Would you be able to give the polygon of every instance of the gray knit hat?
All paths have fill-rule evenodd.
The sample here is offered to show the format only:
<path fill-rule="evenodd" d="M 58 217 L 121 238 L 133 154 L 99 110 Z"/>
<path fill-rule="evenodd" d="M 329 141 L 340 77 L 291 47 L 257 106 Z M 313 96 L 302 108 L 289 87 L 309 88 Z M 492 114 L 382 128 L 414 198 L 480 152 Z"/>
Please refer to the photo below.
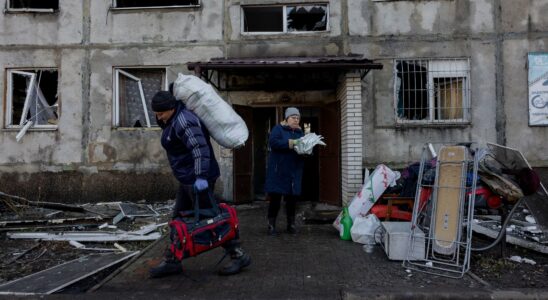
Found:
<path fill-rule="evenodd" d="M 286 109 L 285 114 L 285 119 L 289 119 L 287 118 L 293 115 L 298 115 L 300 118 L 300 113 L 298 109 L 294 107 L 290 107 Z"/>

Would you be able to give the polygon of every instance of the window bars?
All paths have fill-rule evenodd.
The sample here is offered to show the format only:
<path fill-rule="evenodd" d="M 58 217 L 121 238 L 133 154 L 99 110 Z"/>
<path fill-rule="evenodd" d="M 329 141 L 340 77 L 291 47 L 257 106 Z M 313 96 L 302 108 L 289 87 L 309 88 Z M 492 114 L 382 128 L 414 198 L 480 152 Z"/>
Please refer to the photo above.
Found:
<path fill-rule="evenodd" d="M 396 121 L 400 124 L 414 123 L 418 124 L 433 123 L 467 123 L 470 119 L 470 68 L 468 59 L 397 59 L 394 63 L 394 92 Z"/>

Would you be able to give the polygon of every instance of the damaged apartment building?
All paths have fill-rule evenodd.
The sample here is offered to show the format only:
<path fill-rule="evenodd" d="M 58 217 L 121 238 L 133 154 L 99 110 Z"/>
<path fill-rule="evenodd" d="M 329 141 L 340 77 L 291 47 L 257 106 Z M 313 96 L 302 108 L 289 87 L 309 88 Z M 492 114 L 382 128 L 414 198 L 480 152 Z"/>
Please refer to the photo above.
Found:
<path fill-rule="evenodd" d="M 176 186 L 159 141 L 161 134 L 149 105 L 154 92 L 167 89 L 178 73 L 195 74 L 214 86 L 220 95 L 245 119 L 251 135 L 244 148 L 232 150 L 213 145 L 223 173 L 216 186 L 218 197 L 238 204 L 264 198 L 263 190 L 269 129 L 281 120 L 285 107 L 296 105 L 301 111 L 303 122 L 311 123 L 312 131 L 324 136 L 327 144 L 306 158 L 303 199 L 339 205 L 349 200 L 362 184 L 363 170 L 381 163 L 397 168 L 418 160 L 424 143 L 474 142 L 481 146 L 488 142 L 520 148 L 534 167 L 547 167 L 548 104 L 548 2 L 541 0 L 522 1 L 506 0 L 329 0 L 325 1 L 291 0 L 0 0 L 3 10 L 0 14 L 0 191 L 34 200 L 78 202 L 151 200 L 173 198 Z"/>

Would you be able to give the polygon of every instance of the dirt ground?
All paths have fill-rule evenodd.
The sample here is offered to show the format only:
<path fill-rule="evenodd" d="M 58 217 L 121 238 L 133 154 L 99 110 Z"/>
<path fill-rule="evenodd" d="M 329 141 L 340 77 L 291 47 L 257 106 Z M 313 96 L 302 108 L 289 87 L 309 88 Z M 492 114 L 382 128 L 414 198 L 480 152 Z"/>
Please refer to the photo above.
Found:
<path fill-rule="evenodd" d="M 506 244 L 504 255 L 502 255 L 503 249 L 499 244 L 487 251 L 483 252 L 473 252 L 471 262 L 471 271 L 476 275 L 488 283 L 494 288 L 548 288 L 548 282 L 548 255 L 510 244 Z M 535 262 L 535 265 L 523 262 L 520 263 L 509 260 L 510 256 L 518 256 L 529 259 Z M 485 245 L 487 240 L 474 234 L 474 245 Z"/>

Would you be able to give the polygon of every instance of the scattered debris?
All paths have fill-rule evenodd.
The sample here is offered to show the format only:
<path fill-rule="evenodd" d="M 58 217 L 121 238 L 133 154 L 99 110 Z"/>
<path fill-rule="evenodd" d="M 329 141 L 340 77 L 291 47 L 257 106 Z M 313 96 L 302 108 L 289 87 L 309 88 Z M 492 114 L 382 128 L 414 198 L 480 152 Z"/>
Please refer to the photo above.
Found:
<path fill-rule="evenodd" d="M 50 282 L 52 285 L 42 288 L 47 289 L 46 293 L 61 289 L 72 278 L 82 278 L 101 270 L 86 270 L 89 272 L 74 277 L 70 271 L 62 276 L 50 276 L 45 270 L 71 261 L 75 266 L 90 269 L 84 266 L 90 252 L 107 253 L 128 256 L 147 247 L 151 242 L 160 238 L 173 207 L 173 201 L 151 205 L 144 203 L 107 202 L 90 204 L 72 205 L 61 203 L 31 201 L 24 198 L 0 192 L 0 238 L 3 245 L 0 249 L 1 268 L 0 273 L 0 284 L 10 280 L 22 280 L 22 285 L 32 286 L 32 275 L 43 273 L 48 278 L 43 285 L 38 285 L 37 290 L 13 289 L 6 284 L 0 287 L 0 294 L 44 293 L 38 288 Z M 119 215 L 122 217 L 114 225 L 114 218 Z M 107 268 L 116 268 L 117 261 Z M 23 281 L 23 276 L 28 276 Z"/>
<path fill-rule="evenodd" d="M 68 262 L 46 270 L 0 285 L 0 295 L 23 295 L 50 294 L 60 290 L 113 265 L 128 259 L 133 256 L 139 253 L 138 251 L 126 253 L 113 253 L 97 255 L 90 255 L 77 259 Z"/>
<path fill-rule="evenodd" d="M 536 262 L 533 260 L 525 258 L 523 258 L 520 256 L 511 256 L 509 259 L 509 260 L 520 263 L 525 263 L 533 265 L 536 265 Z"/>
<path fill-rule="evenodd" d="M 141 235 L 132 233 L 124 232 L 106 233 L 108 232 L 62 232 L 58 233 L 40 232 L 30 232 L 16 233 L 8 232 L 7 236 L 12 239 L 34 239 L 54 241 L 84 241 L 91 242 L 124 241 L 135 241 L 154 240 L 159 239 L 161 235 L 158 231 L 147 235 Z"/>
<path fill-rule="evenodd" d="M 522 247 L 543 253 L 548 254 L 548 245 L 539 242 L 542 241 L 546 241 L 547 239 L 545 235 L 542 231 L 533 233 L 531 231 L 523 230 L 523 228 L 527 228 L 527 226 L 522 226 L 519 224 L 511 224 L 506 231 L 506 242 Z M 492 216 L 488 217 L 484 217 L 476 216 L 476 218 L 472 224 L 472 230 L 477 233 L 482 234 L 491 238 L 496 238 L 501 230 L 500 218 L 497 219 Z"/>

